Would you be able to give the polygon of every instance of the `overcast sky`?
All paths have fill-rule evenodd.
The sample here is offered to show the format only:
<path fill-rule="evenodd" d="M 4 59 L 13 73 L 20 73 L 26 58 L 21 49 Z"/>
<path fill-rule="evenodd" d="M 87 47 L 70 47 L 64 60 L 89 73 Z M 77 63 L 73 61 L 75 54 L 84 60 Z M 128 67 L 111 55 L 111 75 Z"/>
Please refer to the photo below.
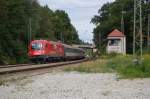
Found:
<path fill-rule="evenodd" d="M 97 14 L 99 8 L 101 8 L 104 3 L 114 1 L 112 0 L 39 0 L 39 1 L 41 5 L 46 5 L 46 3 L 49 7 L 50 8 L 54 10 L 59 9 L 64 10 L 68 13 L 71 20 L 71 22 L 76 28 L 78 32 L 79 36 L 80 39 L 85 41 L 88 42 L 92 42 L 93 35 L 92 34 L 92 33 L 94 26 L 92 23 L 90 23 L 92 17 Z"/>

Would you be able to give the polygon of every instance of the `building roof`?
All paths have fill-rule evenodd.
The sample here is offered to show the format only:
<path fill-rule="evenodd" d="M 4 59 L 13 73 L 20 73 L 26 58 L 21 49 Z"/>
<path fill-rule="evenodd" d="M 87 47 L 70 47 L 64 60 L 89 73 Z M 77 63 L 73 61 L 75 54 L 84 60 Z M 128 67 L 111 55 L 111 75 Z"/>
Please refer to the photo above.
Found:
<path fill-rule="evenodd" d="M 115 29 L 107 36 L 110 37 L 125 37 L 125 35 L 117 29 Z"/>

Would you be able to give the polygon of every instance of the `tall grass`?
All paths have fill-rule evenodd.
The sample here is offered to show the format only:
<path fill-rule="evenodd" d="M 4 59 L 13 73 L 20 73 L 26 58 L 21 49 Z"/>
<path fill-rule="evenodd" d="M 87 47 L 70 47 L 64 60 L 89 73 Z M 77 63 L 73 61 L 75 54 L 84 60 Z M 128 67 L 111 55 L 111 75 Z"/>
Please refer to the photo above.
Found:
<path fill-rule="evenodd" d="M 66 68 L 65 71 L 74 71 L 90 73 L 102 73 L 111 72 L 115 72 L 119 74 L 121 78 L 139 78 L 150 77 L 150 55 L 144 55 L 144 59 L 142 64 L 137 64 L 137 65 L 133 63 L 133 57 L 130 55 L 114 55 L 112 56 L 104 56 L 101 58 L 97 60 L 93 61 L 80 64 L 78 66 Z"/>
<path fill-rule="evenodd" d="M 144 55 L 144 59 L 142 64 L 138 64 L 136 65 L 132 63 L 134 62 L 129 62 L 124 65 L 119 67 L 117 71 L 120 75 L 122 78 L 141 78 L 150 77 L 150 55 Z"/>

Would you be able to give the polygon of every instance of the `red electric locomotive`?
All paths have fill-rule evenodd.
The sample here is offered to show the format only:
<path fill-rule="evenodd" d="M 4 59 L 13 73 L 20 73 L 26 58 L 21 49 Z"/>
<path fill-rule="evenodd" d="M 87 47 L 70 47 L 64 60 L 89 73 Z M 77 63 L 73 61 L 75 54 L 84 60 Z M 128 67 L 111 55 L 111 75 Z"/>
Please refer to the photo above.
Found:
<path fill-rule="evenodd" d="M 29 48 L 28 53 L 28 55 L 32 62 L 37 62 L 35 63 L 40 62 L 49 62 L 55 60 L 59 60 L 57 59 L 61 60 L 72 59 L 77 59 L 84 58 L 84 50 L 80 49 L 81 48 L 77 48 L 64 44 L 63 44 L 60 42 L 56 42 L 45 40 L 36 40 L 32 41 L 29 45 L 28 50 Z"/>

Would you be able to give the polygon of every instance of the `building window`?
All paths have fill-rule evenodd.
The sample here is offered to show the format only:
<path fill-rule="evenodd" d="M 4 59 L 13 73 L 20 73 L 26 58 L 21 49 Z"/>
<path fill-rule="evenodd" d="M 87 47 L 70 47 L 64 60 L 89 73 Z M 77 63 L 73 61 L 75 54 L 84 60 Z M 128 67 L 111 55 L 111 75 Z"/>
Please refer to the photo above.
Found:
<path fill-rule="evenodd" d="M 121 39 L 113 39 L 109 40 L 109 46 L 119 46 L 120 40 Z"/>

